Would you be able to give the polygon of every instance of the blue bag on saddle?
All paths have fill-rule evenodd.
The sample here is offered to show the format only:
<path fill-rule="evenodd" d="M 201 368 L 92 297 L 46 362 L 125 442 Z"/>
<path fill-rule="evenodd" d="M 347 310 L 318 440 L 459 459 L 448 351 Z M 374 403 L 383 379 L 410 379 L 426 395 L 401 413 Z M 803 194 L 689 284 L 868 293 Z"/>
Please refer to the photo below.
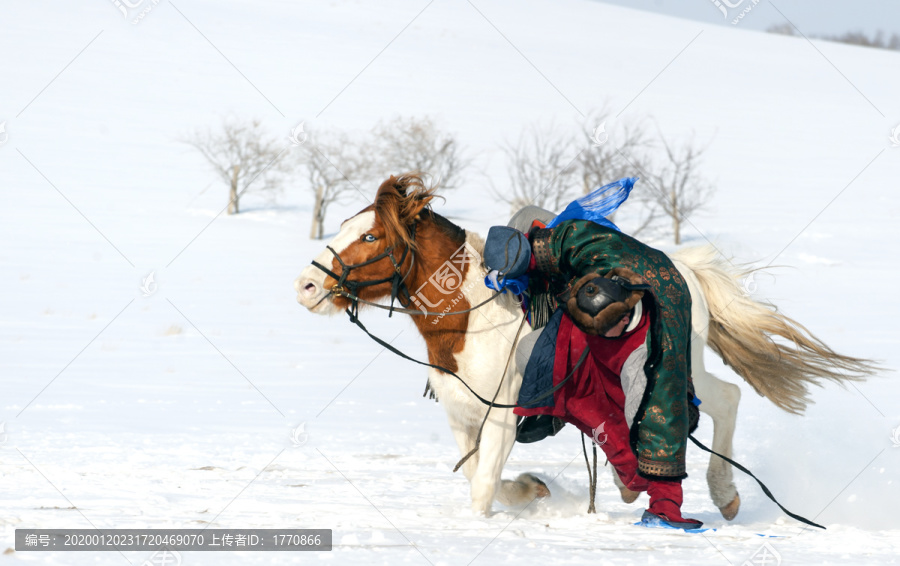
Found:
<path fill-rule="evenodd" d="M 606 217 L 616 211 L 619 207 L 629 196 L 634 184 L 640 178 L 634 177 L 627 177 L 601 187 L 582 197 L 571 202 L 563 212 L 550 221 L 547 227 L 552 228 L 564 221 L 571 220 L 587 220 L 620 231 L 618 227 Z M 498 292 L 504 292 L 508 289 L 514 294 L 521 294 L 528 286 L 528 278 L 526 274 L 516 278 L 506 278 L 498 280 L 495 273 L 494 278 L 489 274 L 484 281 L 486 286 Z"/>
<path fill-rule="evenodd" d="M 552 228 L 565 221 L 572 220 L 587 220 L 620 231 L 618 227 L 606 217 L 615 212 L 628 197 L 635 182 L 640 178 L 634 177 L 627 177 L 601 187 L 582 197 L 571 202 L 564 211 L 552 220 L 546 227 Z"/>

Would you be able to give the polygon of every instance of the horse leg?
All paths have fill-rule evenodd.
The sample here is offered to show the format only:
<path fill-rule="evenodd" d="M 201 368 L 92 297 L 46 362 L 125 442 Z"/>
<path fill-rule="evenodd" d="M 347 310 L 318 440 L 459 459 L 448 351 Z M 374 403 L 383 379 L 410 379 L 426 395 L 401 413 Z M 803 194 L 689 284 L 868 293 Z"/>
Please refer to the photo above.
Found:
<path fill-rule="evenodd" d="M 550 493 L 549 489 L 543 481 L 534 475 L 529 473 L 522 473 L 514 480 L 502 480 L 501 485 L 496 497 L 499 502 L 505 505 L 512 506 L 516 506 L 526 504 L 538 498 L 549 497 Z"/>
<path fill-rule="evenodd" d="M 703 347 L 692 347 L 692 373 L 696 393 L 701 402 L 699 409 L 713 419 L 713 435 L 712 450 L 730 458 L 732 454 L 732 446 L 738 406 L 741 394 L 738 386 L 723 381 L 706 371 L 703 360 Z M 711 454 L 707 474 L 707 480 L 712 500 L 726 520 L 734 519 L 740 508 L 740 497 L 734 484 L 732 466 L 717 456 Z"/>
<path fill-rule="evenodd" d="M 696 396 L 702 401 L 698 410 L 709 415 L 713 421 L 713 450 L 729 458 L 732 454 L 732 446 L 740 394 L 740 390 L 736 385 L 724 382 L 705 370 L 704 352 L 709 336 L 710 317 L 709 306 L 709 298 L 705 296 L 696 272 L 677 259 L 674 263 L 687 282 L 692 299 L 691 370 Z M 715 455 L 711 455 L 707 472 L 707 481 L 712 499 L 726 520 L 731 520 L 737 515 L 740 505 L 740 498 L 734 485 L 731 465 Z"/>
<path fill-rule="evenodd" d="M 488 452 L 495 453 L 491 442 L 486 440 L 483 432 L 481 445 L 463 465 L 462 470 L 466 478 L 472 485 L 472 507 L 478 513 L 489 514 L 494 491 L 498 501 L 509 506 L 528 502 L 537 497 L 549 496 L 549 490 L 541 480 L 530 474 L 522 474 L 515 480 L 501 480 L 499 489 L 496 488 L 502 466 L 505 462 L 514 442 L 500 454 L 502 459 L 495 477 L 489 477 L 494 474 L 492 469 L 485 471 L 490 479 L 473 481 L 480 459 L 480 454 Z M 478 428 L 461 423 L 448 414 L 451 430 L 458 445 L 461 457 L 469 454 L 475 445 Z M 490 496 L 486 488 L 489 484 L 494 486 Z M 485 429 L 493 425 L 490 420 L 485 425 Z M 505 411 L 511 413 L 510 409 Z M 513 424 L 515 419 L 513 414 Z"/>
<path fill-rule="evenodd" d="M 620 496 L 625 503 L 633 503 L 639 496 L 641 492 L 629 490 L 622 481 L 614 467 L 611 470 L 615 485 L 616 485 L 620 492 Z"/>
<path fill-rule="evenodd" d="M 501 480 L 500 475 L 515 442 L 516 418 L 511 409 L 493 409 L 483 429 L 479 450 L 480 456 L 475 474 L 472 480 L 472 508 L 477 513 L 490 514 L 493 498 L 506 505 L 518 505 L 530 502 L 535 498 L 548 496 L 550 492 L 546 485 L 538 478 L 530 474 L 522 474 L 515 480 Z"/>
<path fill-rule="evenodd" d="M 514 480 L 501 480 L 500 487 L 495 498 L 502 504 L 512 506 L 526 504 L 537 498 L 550 496 L 550 492 L 545 483 L 532 474 L 522 473 Z M 532 351 L 541 331 L 539 330 L 527 335 L 520 340 L 516 348 L 515 361 L 516 383 L 521 383 L 521 379 Z M 506 454 L 502 456 L 502 462 L 505 462 L 515 442 L 515 428 L 516 418 L 511 410 L 504 410 L 510 414 L 514 429 L 512 442 L 508 447 L 504 446 Z"/>
<path fill-rule="evenodd" d="M 517 417 L 511 409 L 495 409 L 491 410 L 482 430 L 479 451 L 480 457 L 476 471 L 472 481 L 472 508 L 477 513 L 489 514 L 494 498 L 506 505 L 516 505 L 529 502 L 535 498 L 549 496 L 549 490 L 541 480 L 531 474 L 522 474 L 515 480 L 501 480 L 502 469 L 515 443 Z M 517 398 L 521 378 L 539 332 L 533 332 L 523 337 L 516 346 L 514 367 L 510 368 L 497 399 L 505 403 Z"/>
<path fill-rule="evenodd" d="M 514 442 L 515 420 L 506 418 L 500 413 L 512 413 L 508 410 L 492 410 L 488 419 L 484 424 L 481 438 L 477 453 L 479 456 L 471 482 L 472 509 L 476 514 L 490 515 L 492 504 L 501 482 L 500 476 L 502 469 Z M 508 426 L 508 430 L 503 430 Z"/>
<path fill-rule="evenodd" d="M 448 418 L 451 430 L 458 445 L 461 458 L 470 452 L 475 446 L 475 442 L 477 429 L 466 425 L 460 422 L 448 413 Z M 479 459 L 479 452 L 477 451 L 462 465 L 462 470 L 467 480 L 471 483 L 477 467 Z"/>
<path fill-rule="evenodd" d="M 550 490 L 543 481 L 533 474 L 527 473 L 522 473 L 514 480 L 501 480 L 501 484 L 496 496 L 497 501 L 508 506 L 515 506 L 527 504 L 537 498 L 541 498 L 550 496 Z M 513 438 L 512 442 L 507 449 L 507 453 L 503 460 L 505 462 L 511 450 L 515 443 L 515 433 L 513 433 Z M 514 415 L 512 421 L 515 428 L 516 418 Z"/>

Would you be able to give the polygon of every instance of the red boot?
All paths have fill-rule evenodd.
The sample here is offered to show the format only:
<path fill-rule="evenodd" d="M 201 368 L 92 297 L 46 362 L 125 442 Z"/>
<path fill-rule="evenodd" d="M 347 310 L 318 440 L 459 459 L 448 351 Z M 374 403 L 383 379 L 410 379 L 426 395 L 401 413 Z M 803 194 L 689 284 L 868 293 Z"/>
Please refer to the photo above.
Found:
<path fill-rule="evenodd" d="M 681 506 L 683 502 L 683 493 L 681 481 L 650 481 L 647 492 L 650 497 L 650 504 L 649 509 L 645 511 L 642 517 L 642 522 L 651 522 L 658 521 L 672 527 L 683 529 L 696 529 L 702 527 L 703 523 L 694 519 L 683 518 L 681 514 Z"/>

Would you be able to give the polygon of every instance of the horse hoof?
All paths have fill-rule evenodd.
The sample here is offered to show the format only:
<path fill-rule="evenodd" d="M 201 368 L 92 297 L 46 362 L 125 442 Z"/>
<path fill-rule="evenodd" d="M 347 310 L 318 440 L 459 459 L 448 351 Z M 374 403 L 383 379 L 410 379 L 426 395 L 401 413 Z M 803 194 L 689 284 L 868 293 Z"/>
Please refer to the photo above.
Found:
<path fill-rule="evenodd" d="M 724 507 L 719 508 L 722 515 L 726 520 L 730 521 L 734 519 L 738 513 L 740 506 L 741 501 L 740 500 L 739 494 L 736 494 L 733 500 L 729 504 Z"/>
<path fill-rule="evenodd" d="M 542 498 L 551 496 L 550 491 L 544 482 L 535 476 L 527 473 L 525 474 L 521 474 L 516 480 L 527 486 L 532 492 L 534 498 Z"/>
<path fill-rule="evenodd" d="M 639 496 L 640 492 L 631 490 L 625 487 L 619 487 L 621 497 L 624 502 L 629 504 L 634 502 Z"/>

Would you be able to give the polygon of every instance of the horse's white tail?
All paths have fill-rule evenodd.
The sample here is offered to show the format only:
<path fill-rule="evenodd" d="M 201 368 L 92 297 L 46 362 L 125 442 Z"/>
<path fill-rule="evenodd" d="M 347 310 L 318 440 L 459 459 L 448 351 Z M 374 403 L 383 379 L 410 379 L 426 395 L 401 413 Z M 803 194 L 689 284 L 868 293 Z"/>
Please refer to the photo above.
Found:
<path fill-rule="evenodd" d="M 681 262 L 694 272 L 708 304 L 710 316 L 708 344 L 729 366 L 758 392 L 786 411 L 797 414 L 803 413 L 809 401 L 809 384 L 821 385 L 822 380 L 843 381 L 864 379 L 879 369 L 872 361 L 843 355 L 835 352 L 798 322 L 778 312 L 774 305 L 753 300 L 744 291 L 740 281 L 758 269 L 733 267 L 710 246 L 680 249 L 670 257 Z M 785 339 L 780 343 L 775 337 Z"/>

